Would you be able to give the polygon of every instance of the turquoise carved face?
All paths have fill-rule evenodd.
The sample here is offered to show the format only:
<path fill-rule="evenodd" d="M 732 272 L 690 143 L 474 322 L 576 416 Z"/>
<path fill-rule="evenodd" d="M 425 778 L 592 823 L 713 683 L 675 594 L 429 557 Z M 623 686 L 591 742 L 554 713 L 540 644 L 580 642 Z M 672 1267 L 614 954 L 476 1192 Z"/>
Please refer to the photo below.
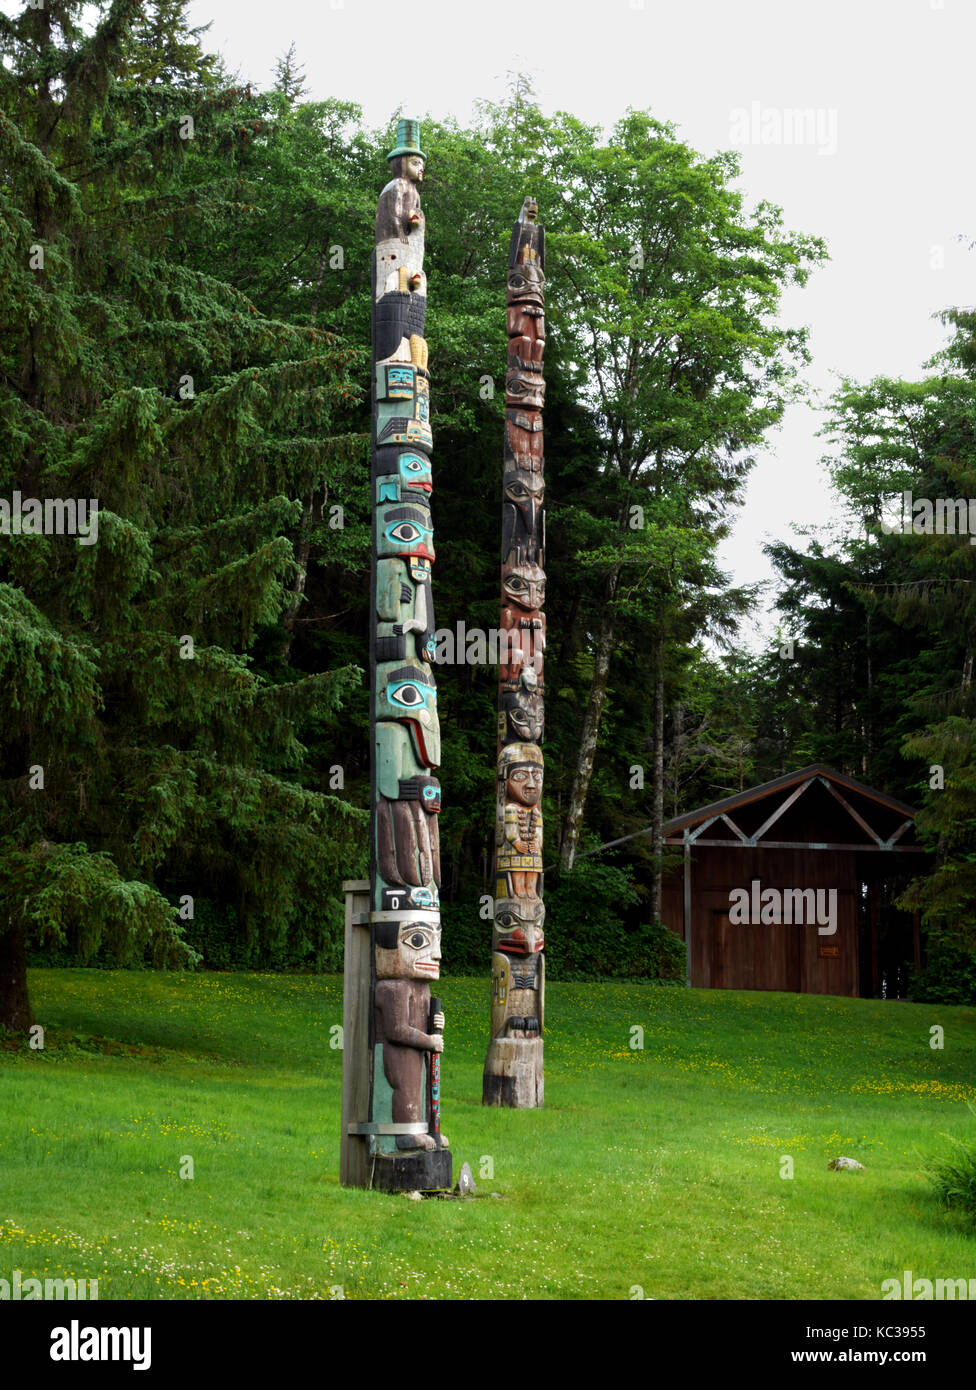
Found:
<path fill-rule="evenodd" d="M 387 473 L 377 477 L 376 496 L 377 505 L 397 502 L 414 498 L 426 499 L 432 491 L 432 471 L 429 459 L 414 450 L 399 453 L 396 473 Z"/>
<path fill-rule="evenodd" d="M 436 558 L 433 542 L 433 529 L 430 512 L 418 499 L 418 503 L 393 506 L 385 505 L 379 508 L 377 516 L 377 558 L 395 557 L 421 559 L 431 562 Z"/>
<path fill-rule="evenodd" d="M 422 450 L 429 450 L 433 445 L 430 425 L 429 382 L 425 371 L 411 364 L 393 364 L 381 363 L 376 366 L 376 388 L 377 414 L 375 426 L 375 441 L 378 447 L 397 445 L 414 446 Z"/>
<path fill-rule="evenodd" d="M 437 710 L 437 692 L 433 677 L 425 666 L 415 659 L 402 662 L 383 662 L 376 666 L 376 721 L 381 722 L 393 720 L 409 726 L 421 764 L 427 767 L 437 767 L 440 760 L 440 734 Z"/>
<path fill-rule="evenodd" d="M 430 460 L 418 452 L 410 452 L 400 453 L 398 467 L 401 486 L 404 490 L 421 491 L 429 495 L 432 490 L 432 472 Z"/>

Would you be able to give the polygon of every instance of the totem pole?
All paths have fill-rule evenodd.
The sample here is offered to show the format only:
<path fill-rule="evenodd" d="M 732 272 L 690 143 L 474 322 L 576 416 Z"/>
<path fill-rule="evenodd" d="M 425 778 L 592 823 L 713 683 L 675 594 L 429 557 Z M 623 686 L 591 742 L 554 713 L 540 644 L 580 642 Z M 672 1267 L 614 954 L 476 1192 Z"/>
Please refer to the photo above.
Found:
<path fill-rule="evenodd" d="M 512 233 L 507 284 L 508 351 L 503 476 L 499 690 L 493 944 L 491 976 L 491 1038 L 483 1075 L 483 1103 L 518 1108 L 541 1107 L 544 1099 L 543 1070 L 544 943 L 542 786 L 544 709 L 545 585 L 544 464 L 543 460 L 544 230 L 537 224 L 537 201 L 527 197 Z"/>
<path fill-rule="evenodd" d="M 435 1190 L 451 1187 L 452 1165 L 447 1138 L 440 1131 L 440 1069 L 444 1017 L 429 985 L 439 977 L 440 945 L 439 883 L 440 737 L 433 666 L 435 622 L 431 594 L 432 530 L 428 352 L 424 335 L 427 286 L 424 271 L 424 220 L 418 191 L 425 165 L 418 120 L 400 119 L 395 147 L 388 156 L 392 178 L 380 195 L 376 217 L 372 288 L 373 423 L 372 439 L 373 527 L 371 654 L 373 762 L 372 766 L 370 896 L 371 976 L 368 1120 L 349 1127 L 369 1141 L 369 1185 L 388 1190 Z"/>

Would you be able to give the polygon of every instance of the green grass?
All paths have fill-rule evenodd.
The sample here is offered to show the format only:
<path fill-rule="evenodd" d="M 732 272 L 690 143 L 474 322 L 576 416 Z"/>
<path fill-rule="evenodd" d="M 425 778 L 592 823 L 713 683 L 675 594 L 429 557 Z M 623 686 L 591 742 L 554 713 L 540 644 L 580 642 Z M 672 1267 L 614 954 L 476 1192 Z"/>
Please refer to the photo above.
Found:
<path fill-rule="evenodd" d="M 779 994 L 687 990 L 617 983 L 551 985 L 547 991 L 546 1108 L 538 1113 L 483 1109 L 479 1101 L 488 1012 L 488 981 L 447 978 L 440 983 L 448 1019 L 442 1081 L 444 1122 L 458 1165 L 467 1159 L 478 1183 L 477 1199 L 417 1202 L 338 1186 L 341 1052 L 330 1048 L 330 1026 L 341 1021 L 341 980 L 331 977 L 37 970 L 31 980 L 36 1019 L 48 1029 L 43 1053 L 0 1042 L 0 1277 L 99 1277 L 102 1298 L 330 1298 L 340 1285 L 346 1298 L 629 1298 L 635 1285 L 655 1299 L 877 1299 L 887 1277 L 976 1277 L 976 1240 L 960 1216 L 942 1210 L 923 1169 L 951 1135 L 969 1141 L 976 1130 L 976 1009 Z M 827 1160 L 842 1153 L 861 1160 L 866 1173 L 828 1172 Z M 933 1024 L 945 1028 L 944 1051 L 929 1048 Z M 644 1028 L 644 1050 L 630 1049 L 632 1024 Z M 193 1157 L 193 1181 L 178 1176 L 183 1155 Z M 793 1179 L 779 1176 L 786 1155 L 793 1159 Z"/>

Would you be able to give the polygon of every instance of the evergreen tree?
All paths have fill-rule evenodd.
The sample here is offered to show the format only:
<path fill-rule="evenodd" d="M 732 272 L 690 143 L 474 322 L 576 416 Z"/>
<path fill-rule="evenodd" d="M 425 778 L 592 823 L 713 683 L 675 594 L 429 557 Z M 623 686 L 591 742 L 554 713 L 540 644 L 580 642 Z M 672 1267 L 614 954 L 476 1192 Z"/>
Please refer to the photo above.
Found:
<path fill-rule="evenodd" d="M 0 499 L 98 499 L 88 536 L 41 533 L 29 518 L 0 537 L 0 670 L 6 713 L 0 737 L 0 1024 L 21 1029 L 31 1021 L 23 966 L 27 944 L 70 942 L 85 956 L 105 945 L 122 962 L 149 950 L 158 965 L 192 960 L 185 929 L 195 901 L 210 900 L 232 909 L 256 953 L 287 942 L 298 952 L 321 950 L 337 925 L 336 879 L 360 868 L 364 820 L 309 761 L 300 725 L 334 720 L 358 673 L 352 668 L 301 677 L 268 658 L 279 644 L 297 570 L 291 541 L 304 496 L 347 474 L 362 455 L 361 441 L 332 438 L 331 426 L 355 401 L 348 354 L 329 333 L 264 317 L 241 291 L 181 258 L 178 231 L 193 217 L 213 234 L 233 209 L 187 178 L 187 146 L 195 142 L 230 156 L 258 132 L 243 92 L 216 87 L 181 17 L 184 6 L 113 0 L 89 32 L 79 0 L 48 0 L 0 24 L 0 150 L 6 172 L 0 186 L 5 335 L 0 358 Z M 135 24 L 153 21 L 175 40 L 137 69 L 133 59 Z"/>
<path fill-rule="evenodd" d="M 827 433 L 834 448 L 826 463 L 850 512 L 849 534 L 828 552 L 815 544 L 806 556 L 781 544 L 770 551 L 789 583 L 779 603 L 802 635 L 797 654 L 797 682 L 806 720 L 802 740 L 814 758 L 830 761 L 920 806 L 917 830 L 936 855 L 935 868 L 901 897 L 900 906 L 922 909 L 924 926 L 946 948 L 976 949 L 976 854 L 974 846 L 976 763 L 972 733 L 976 704 L 973 669 L 976 646 L 976 552 L 969 542 L 970 498 L 976 497 L 976 358 L 972 346 L 973 315 L 954 310 L 945 317 L 957 329 L 954 339 L 930 365 L 939 371 L 915 382 L 878 378 L 864 385 L 846 381 L 834 396 Z"/>
<path fill-rule="evenodd" d="M 126 77 L 137 86 L 162 86 L 174 89 L 217 88 L 224 77 L 222 62 L 218 56 L 205 51 L 201 41 L 211 25 L 192 27 L 187 15 L 190 0 L 144 0 L 143 4 L 135 6 L 126 44 Z"/>
<path fill-rule="evenodd" d="M 295 44 L 292 40 L 285 54 L 276 60 L 274 76 L 273 90 L 281 94 L 289 104 L 294 104 L 307 94 L 304 69 L 298 63 Z"/>

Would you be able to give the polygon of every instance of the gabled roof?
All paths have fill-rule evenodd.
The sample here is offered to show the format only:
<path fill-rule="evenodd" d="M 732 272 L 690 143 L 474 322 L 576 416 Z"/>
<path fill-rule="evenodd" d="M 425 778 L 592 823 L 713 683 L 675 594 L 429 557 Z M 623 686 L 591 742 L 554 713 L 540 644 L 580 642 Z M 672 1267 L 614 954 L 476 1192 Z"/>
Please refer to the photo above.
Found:
<path fill-rule="evenodd" d="M 914 808 L 880 791 L 822 764 L 814 764 L 756 786 L 669 820 L 662 826 L 665 834 L 696 825 L 705 820 L 750 804 L 780 790 L 784 790 L 821 777 L 839 788 L 854 792 L 906 817 L 914 820 L 916 813 Z"/>
<path fill-rule="evenodd" d="M 663 839 L 668 844 L 728 845 L 742 847 L 847 849 L 906 850 L 921 852 L 917 845 L 898 842 L 913 834 L 916 813 L 913 807 L 822 764 L 814 764 L 669 820 L 663 827 Z M 809 799 L 793 810 L 811 788 L 823 788 L 813 797 L 818 806 L 813 818 L 835 833 L 826 837 L 810 834 Z M 835 803 L 830 817 L 825 814 L 823 792 Z M 792 839 L 778 838 L 792 823 Z M 854 841 L 844 840 L 843 831 L 853 832 Z M 767 801 L 769 814 L 758 804 Z M 703 838 L 707 830 L 712 838 Z"/>
<path fill-rule="evenodd" d="M 688 843 L 709 846 L 788 848 L 901 851 L 919 854 L 924 852 L 918 844 L 903 843 L 913 835 L 916 813 L 913 807 L 819 762 L 666 821 L 662 828 L 663 843 L 673 847 Z M 866 838 L 859 843 L 831 844 L 766 840 L 764 836 L 796 802 L 801 800 L 807 790 L 818 783 L 824 787 Z M 731 813 L 748 807 L 779 792 L 786 794 L 771 814 L 751 831 L 744 831 L 733 822 Z M 847 795 L 865 799 L 879 806 L 883 817 L 897 816 L 899 822 L 890 833 L 878 833 L 847 799 Z M 580 859 L 612 849 L 652 833 L 652 827 L 645 827 L 575 856 Z M 718 821 L 723 840 L 702 838 L 705 831 Z"/>

